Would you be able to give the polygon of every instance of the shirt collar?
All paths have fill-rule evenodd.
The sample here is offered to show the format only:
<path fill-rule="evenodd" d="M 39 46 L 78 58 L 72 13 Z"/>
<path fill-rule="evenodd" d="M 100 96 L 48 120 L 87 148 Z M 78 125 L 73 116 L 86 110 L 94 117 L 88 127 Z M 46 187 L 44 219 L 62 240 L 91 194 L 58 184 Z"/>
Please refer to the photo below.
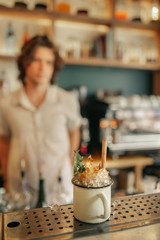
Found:
<path fill-rule="evenodd" d="M 18 105 L 20 105 L 25 108 L 29 110 L 34 112 L 35 111 L 38 109 L 33 105 L 32 104 L 29 100 L 26 94 L 24 87 L 22 86 L 17 92 L 16 96 L 13 100 L 13 104 Z M 49 88 L 48 88 L 44 102 L 41 104 L 40 108 L 44 106 L 49 105 L 55 103 L 56 103 L 57 99 L 57 86 L 53 85 L 55 86 L 49 86 Z"/>

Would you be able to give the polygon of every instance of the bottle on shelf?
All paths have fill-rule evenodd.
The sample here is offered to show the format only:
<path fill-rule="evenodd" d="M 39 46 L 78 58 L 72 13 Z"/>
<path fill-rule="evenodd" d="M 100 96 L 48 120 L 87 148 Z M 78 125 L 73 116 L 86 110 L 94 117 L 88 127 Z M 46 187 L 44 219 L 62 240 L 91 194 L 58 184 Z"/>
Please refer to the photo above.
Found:
<path fill-rule="evenodd" d="M 70 1 L 68 0 L 57 0 L 55 4 L 55 9 L 57 12 L 64 13 L 68 13 L 69 15 L 70 11 Z"/>
<path fill-rule="evenodd" d="M 26 170 L 25 161 L 23 158 L 21 161 L 21 185 L 18 192 L 15 194 L 14 199 L 14 210 L 26 210 L 31 208 L 31 195 L 29 191 L 28 190 L 26 176 Z"/>
<path fill-rule="evenodd" d="M 38 198 L 37 202 L 36 207 L 37 208 L 47 207 L 47 205 L 45 197 L 44 184 L 44 180 L 42 176 L 42 168 L 39 168 L 39 187 Z"/>
<path fill-rule="evenodd" d="M 84 0 L 80 0 L 76 1 L 77 3 L 77 9 L 76 13 L 82 15 L 88 15 L 89 13 L 89 4 L 87 0 L 83 1 Z"/>
<path fill-rule="evenodd" d="M 118 0 L 116 1 L 115 12 L 115 18 L 118 20 L 126 20 L 128 19 L 128 15 L 127 6 L 126 0 Z"/>
<path fill-rule="evenodd" d="M 10 56 L 14 56 L 16 52 L 16 40 L 15 31 L 13 27 L 11 22 L 9 22 L 7 26 L 7 28 L 5 34 L 5 51 L 6 55 Z"/>
<path fill-rule="evenodd" d="M 115 43 L 115 33 L 114 29 L 111 29 L 107 32 L 106 37 L 106 44 L 105 48 L 106 54 L 105 54 L 107 59 L 115 59 L 116 51 L 114 41 Z"/>

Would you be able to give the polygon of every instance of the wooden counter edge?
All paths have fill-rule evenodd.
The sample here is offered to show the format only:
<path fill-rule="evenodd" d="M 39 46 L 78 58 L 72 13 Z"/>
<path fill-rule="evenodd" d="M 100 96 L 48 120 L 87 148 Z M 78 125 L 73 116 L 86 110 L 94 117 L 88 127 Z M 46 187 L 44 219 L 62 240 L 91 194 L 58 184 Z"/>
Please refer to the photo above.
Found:
<path fill-rule="evenodd" d="M 152 165 L 154 162 L 154 160 L 153 159 L 149 157 L 139 156 L 130 156 L 132 157 L 126 156 L 128 157 L 120 157 L 120 158 L 116 160 L 110 159 L 112 158 L 107 158 L 106 163 L 106 168 L 126 168 L 131 167 L 142 166 L 144 167 L 148 165 Z M 98 164 L 101 160 L 100 156 L 93 156 L 94 162 L 96 164 Z M 86 157 L 85 160 L 86 162 Z"/>

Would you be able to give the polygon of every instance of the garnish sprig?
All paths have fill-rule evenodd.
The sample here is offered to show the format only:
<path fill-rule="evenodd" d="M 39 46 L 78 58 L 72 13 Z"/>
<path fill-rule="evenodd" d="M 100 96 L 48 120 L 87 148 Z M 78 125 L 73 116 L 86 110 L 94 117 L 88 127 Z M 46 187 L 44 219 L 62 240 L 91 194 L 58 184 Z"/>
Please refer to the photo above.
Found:
<path fill-rule="evenodd" d="M 86 169 L 85 170 L 85 165 L 83 163 L 83 158 L 79 153 L 79 151 L 74 150 L 75 153 L 74 158 L 74 173 L 79 172 L 81 173 L 85 171 Z"/>

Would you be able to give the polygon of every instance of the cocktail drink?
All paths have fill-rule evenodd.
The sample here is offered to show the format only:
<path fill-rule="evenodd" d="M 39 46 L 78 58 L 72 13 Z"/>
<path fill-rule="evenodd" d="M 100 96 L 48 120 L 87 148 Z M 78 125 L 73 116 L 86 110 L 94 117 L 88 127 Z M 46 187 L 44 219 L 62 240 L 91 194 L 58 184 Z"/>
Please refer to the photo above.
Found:
<path fill-rule="evenodd" d="M 96 166 L 92 158 L 90 156 L 87 161 L 85 165 L 83 159 L 77 151 L 75 154 L 74 175 L 72 179 L 73 187 L 73 199 L 74 217 L 80 221 L 87 223 L 100 223 L 106 221 L 110 217 L 111 205 L 111 189 L 112 181 L 110 177 L 108 172 L 105 167 L 106 153 L 106 142 L 103 142 L 102 151 L 102 163 Z"/>

